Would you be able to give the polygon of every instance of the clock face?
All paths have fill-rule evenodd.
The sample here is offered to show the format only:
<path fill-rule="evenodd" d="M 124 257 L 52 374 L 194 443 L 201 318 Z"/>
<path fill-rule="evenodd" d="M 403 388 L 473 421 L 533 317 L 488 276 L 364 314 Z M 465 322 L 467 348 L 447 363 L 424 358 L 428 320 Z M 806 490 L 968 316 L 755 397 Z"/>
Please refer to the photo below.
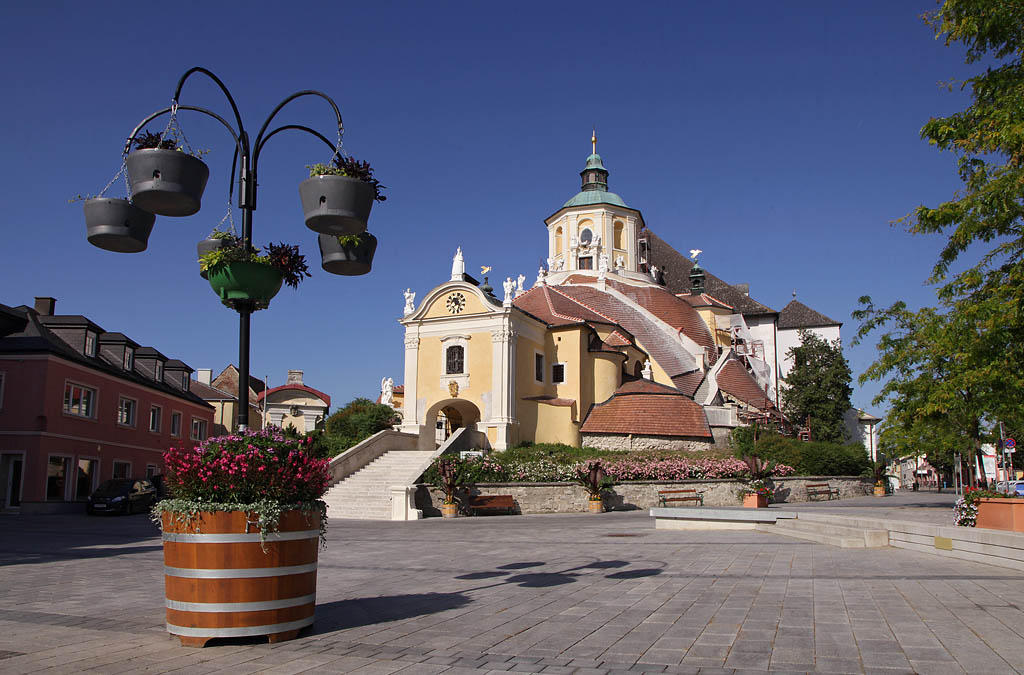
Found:
<path fill-rule="evenodd" d="M 457 314 L 464 310 L 466 303 L 465 296 L 461 293 L 453 293 L 446 299 L 446 307 L 450 313 Z"/>

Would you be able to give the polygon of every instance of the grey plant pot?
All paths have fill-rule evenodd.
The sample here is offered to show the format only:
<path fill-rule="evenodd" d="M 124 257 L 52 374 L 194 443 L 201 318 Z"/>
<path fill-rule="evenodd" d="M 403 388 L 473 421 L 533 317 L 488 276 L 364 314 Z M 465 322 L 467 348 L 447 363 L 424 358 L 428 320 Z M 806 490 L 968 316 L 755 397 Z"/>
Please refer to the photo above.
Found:
<path fill-rule="evenodd" d="M 207 238 L 197 243 L 197 258 L 200 258 L 207 253 L 223 248 L 226 243 L 225 239 L 216 238 Z M 200 269 L 200 276 L 205 279 L 208 279 L 208 274 L 204 271 Z"/>
<path fill-rule="evenodd" d="M 333 274 L 347 276 L 355 276 L 370 273 L 373 257 L 378 243 L 376 237 L 369 233 L 364 233 L 362 242 L 355 246 L 345 246 L 340 243 L 337 236 L 320 234 L 319 239 L 322 261 L 322 269 Z"/>
<path fill-rule="evenodd" d="M 132 202 L 138 207 L 153 214 L 176 217 L 191 215 L 199 211 L 203 192 L 209 176 L 209 167 L 201 160 L 182 151 L 150 148 L 132 151 L 126 158 L 127 171 L 132 187 Z"/>
<path fill-rule="evenodd" d="M 372 185 L 363 181 L 343 176 L 327 175 L 313 176 L 299 184 L 299 191 L 307 227 L 319 233 L 337 235 L 361 234 L 366 231 L 367 223 L 374 200 L 374 190 Z"/>
<path fill-rule="evenodd" d="M 149 237 L 155 221 L 155 215 L 138 208 L 125 199 L 107 198 L 93 198 L 85 201 L 83 208 L 87 231 L 87 240 L 93 245 L 105 250 L 122 253 L 134 253 L 146 250 Z"/>

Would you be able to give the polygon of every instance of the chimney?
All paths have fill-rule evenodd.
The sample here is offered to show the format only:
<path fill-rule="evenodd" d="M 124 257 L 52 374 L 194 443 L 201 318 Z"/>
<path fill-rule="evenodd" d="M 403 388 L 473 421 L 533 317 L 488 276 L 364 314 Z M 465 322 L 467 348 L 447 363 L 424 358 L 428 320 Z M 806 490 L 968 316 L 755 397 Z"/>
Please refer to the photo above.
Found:
<path fill-rule="evenodd" d="M 196 370 L 197 381 L 202 384 L 209 386 L 211 385 L 212 377 L 212 369 L 205 369 L 201 368 Z"/>
<path fill-rule="evenodd" d="M 742 283 L 738 284 L 735 284 L 734 287 L 745 295 L 749 297 L 749 283 Z"/>
<path fill-rule="evenodd" d="M 35 297 L 35 301 L 34 308 L 38 315 L 49 316 L 53 315 L 56 301 L 55 298 L 49 297 Z"/>
<path fill-rule="evenodd" d="M 289 370 L 287 378 L 287 384 L 303 384 L 303 370 Z"/>

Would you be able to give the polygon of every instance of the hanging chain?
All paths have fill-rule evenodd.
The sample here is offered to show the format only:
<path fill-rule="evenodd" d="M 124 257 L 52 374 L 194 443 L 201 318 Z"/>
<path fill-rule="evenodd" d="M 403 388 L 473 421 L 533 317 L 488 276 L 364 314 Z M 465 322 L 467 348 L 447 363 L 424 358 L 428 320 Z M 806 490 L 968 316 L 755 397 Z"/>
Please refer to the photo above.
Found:
<path fill-rule="evenodd" d="M 165 140 L 169 134 L 175 143 L 180 143 L 180 147 L 184 149 L 190 155 L 197 156 L 197 154 L 191 146 L 180 125 L 177 120 L 178 102 L 173 100 L 167 125 L 161 135 L 161 142 Z"/>
<path fill-rule="evenodd" d="M 343 136 L 344 130 L 340 125 L 337 131 L 337 141 L 334 152 L 328 162 L 328 165 L 332 163 L 340 156 L 344 156 L 343 145 Z"/>
<path fill-rule="evenodd" d="M 99 193 L 96 198 L 102 197 L 118 178 L 123 175 L 126 187 L 126 198 L 130 200 L 131 194 L 130 182 L 128 178 L 126 167 L 126 163 L 123 161 L 121 167 Z"/>

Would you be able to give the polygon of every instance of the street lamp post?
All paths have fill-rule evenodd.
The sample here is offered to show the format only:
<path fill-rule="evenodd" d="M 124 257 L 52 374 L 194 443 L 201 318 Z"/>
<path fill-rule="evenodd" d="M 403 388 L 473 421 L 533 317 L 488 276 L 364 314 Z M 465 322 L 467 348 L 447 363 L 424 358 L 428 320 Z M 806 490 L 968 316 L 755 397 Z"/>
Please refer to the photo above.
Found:
<path fill-rule="evenodd" d="M 340 153 L 343 125 L 338 105 L 327 95 L 317 90 L 303 90 L 290 95 L 277 104 L 264 121 L 252 144 L 233 97 L 222 81 L 207 68 L 193 67 L 183 74 L 177 83 L 171 106 L 153 113 L 137 125 L 126 141 L 124 152 L 126 157 L 133 141 L 146 124 L 165 114 L 171 114 L 173 122 L 179 110 L 194 111 L 216 119 L 229 131 L 235 143 L 235 152 L 232 164 L 231 186 L 234 184 L 234 172 L 237 163 L 239 184 L 238 207 L 242 212 L 242 245 L 247 251 L 252 241 L 253 212 L 256 208 L 258 187 L 257 176 L 261 151 L 268 140 L 282 131 L 293 130 L 305 132 L 318 138 L 328 145 L 336 156 Z M 268 132 L 269 127 L 280 110 L 294 100 L 306 96 L 322 97 L 330 106 L 337 122 L 338 143 L 333 143 L 320 133 L 304 125 L 290 124 L 280 126 Z M 252 300 L 234 300 L 232 306 L 239 314 L 239 373 L 237 425 L 240 430 L 247 430 L 249 421 L 250 339 L 251 314 L 256 308 Z M 235 126 L 216 113 L 202 107 L 178 104 L 182 89 L 187 79 L 195 73 L 200 73 L 210 78 L 220 88 L 231 107 Z"/>

